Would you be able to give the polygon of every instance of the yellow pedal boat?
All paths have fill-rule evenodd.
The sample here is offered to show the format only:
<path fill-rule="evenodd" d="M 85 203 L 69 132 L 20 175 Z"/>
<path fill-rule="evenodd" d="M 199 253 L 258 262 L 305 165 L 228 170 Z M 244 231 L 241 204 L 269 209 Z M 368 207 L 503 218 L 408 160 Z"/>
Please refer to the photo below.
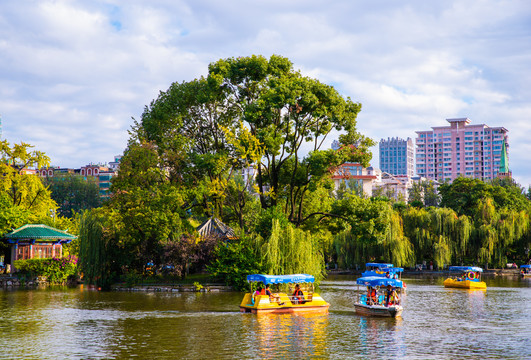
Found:
<path fill-rule="evenodd" d="M 312 275 L 303 274 L 283 275 L 272 275 L 254 274 L 247 276 L 247 281 L 250 283 L 251 291 L 245 294 L 240 306 L 240 312 L 259 314 L 262 313 L 283 313 L 306 312 L 327 312 L 329 305 L 320 295 L 314 292 L 313 284 L 315 279 Z M 271 295 L 262 293 L 254 290 L 255 285 L 260 283 L 265 285 L 274 284 L 305 284 L 306 288 L 296 295 L 295 292 L 288 293 L 282 292 L 271 292 Z"/>
<path fill-rule="evenodd" d="M 461 276 L 447 278 L 443 283 L 445 287 L 459 288 L 472 289 L 486 289 L 487 287 L 485 282 L 481 281 L 481 274 L 483 270 L 479 267 L 465 266 L 450 266 L 449 269 L 450 272 L 461 272 Z"/>

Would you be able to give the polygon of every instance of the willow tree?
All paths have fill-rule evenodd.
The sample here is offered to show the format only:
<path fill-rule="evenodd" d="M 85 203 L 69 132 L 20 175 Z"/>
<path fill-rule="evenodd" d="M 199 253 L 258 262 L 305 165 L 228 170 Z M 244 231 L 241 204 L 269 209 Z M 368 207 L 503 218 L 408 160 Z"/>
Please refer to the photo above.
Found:
<path fill-rule="evenodd" d="M 397 266 L 413 265 L 413 246 L 403 232 L 403 227 L 400 216 L 387 201 L 364 199 L 351 194 L 336 202 L 333 212 L 340 213 L 351 228 L 339 233 L 334 240 L 339 265 L 350 268 L 368 261 L 375 261 L 392 262 Z"/>
<path fill-rule="evenodd" d="M 288 274 L 305 273 L 313 275 L 318 283 L 325 275 L 324 257 L 318 242 L 311 233 L 289 225 L 282 228 L 277 220 L 272 220 L 272 231 L 270 236 L 261 246 L 260 252 L 265 272 L 269 274 Z"/>
<path fill-rule="evenodd" d="M 466 216 L 458 216 L 453 210 L 446 208 L 439 208 L 419 209 L 412 207 L 403 213 L 404 232 L 413 244 L 416 262 L 429 261 L 433 261 L 436 266 L 440 268 L 453 262 L 462 262 L 469 255 L 468 250 L 468 245 L 470 238 L 472 229 L 472 225 Z"/>
<path fill-rule="evenodd" d="M 114 229 L 115 225 L 111 219 L 110 214 L 102 209 L 94 209 L 84 211 L 81 217 L 80 224 L 80 233 L 79 238 L 80 242 L 79 257 L 79 266 L 85 283 L 107 289 L 111 286 L 112 279 L 113 262 L 115 265 L 118 260 L 115 256 L 119 250 L 117 247 L 117 235 Z"/>
<path fill-rule="evenodd" d="M 509 254 L 516 243 L 527 237 L 529 229 L 529 215 L 524 211 L 518 211 L 506 208 L 496 209 L 492 199 L 487 198 L 479 204 L 477 209 L 476 228 L 474 235 L 475 246 L 477 253 L 477 261 L 481 263 L 490 264 L 497 267 L 503 267 L 507 262 Z"/>

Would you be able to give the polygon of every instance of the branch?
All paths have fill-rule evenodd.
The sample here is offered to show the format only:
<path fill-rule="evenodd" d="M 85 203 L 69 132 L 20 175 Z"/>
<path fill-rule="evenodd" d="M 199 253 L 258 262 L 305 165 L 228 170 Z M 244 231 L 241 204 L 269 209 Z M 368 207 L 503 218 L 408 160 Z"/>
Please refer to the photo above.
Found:
<path fill-rule="evenodd" d="M 300 221 L 301 224 L 310 218 L 316 215 L 323 215 L 323 217 L 327 217 L 325 216 L 337 218 L 347 221 L 349 221 L 349 219 L 339 215 L 328 213 L 319 212 L 315 212 L 310 214 L 306 217 Z"/>

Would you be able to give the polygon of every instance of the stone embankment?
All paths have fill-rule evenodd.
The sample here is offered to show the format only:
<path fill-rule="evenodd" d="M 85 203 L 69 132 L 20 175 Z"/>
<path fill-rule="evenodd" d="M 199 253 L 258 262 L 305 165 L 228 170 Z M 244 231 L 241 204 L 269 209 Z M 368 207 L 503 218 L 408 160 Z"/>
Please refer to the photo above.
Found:
<path fill-rule="evenodd" d="M 46 278 L 39 277 L 31 280 L 19 279 L 18 277 L 4 274 L 0 276 L 0 288 L 11 287 L 28 286 L 28 287 L 41 285 L 47 283 Z"/>

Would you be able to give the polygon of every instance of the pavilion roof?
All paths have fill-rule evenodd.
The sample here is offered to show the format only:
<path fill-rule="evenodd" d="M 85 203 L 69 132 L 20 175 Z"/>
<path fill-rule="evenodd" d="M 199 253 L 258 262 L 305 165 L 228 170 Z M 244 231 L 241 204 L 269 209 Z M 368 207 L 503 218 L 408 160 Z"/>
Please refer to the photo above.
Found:
<path fill-rule="evenodd" d="M 6 234 L 1 238 L 11 240 L 72 240 L 78 237 L 61 230 L 42 224 L 27 224 L 7 234 Z"/>
<path fill-rule="evenodd" d="M 214 217 L 211 217 L 198 227 L 197 226 L 197 230 L 200 236 L 204 238 L 214 236 L 229 239 L 233 239 L 237 238 L 236 234 L 235 234 L 234 230 L 225 224 L 220 220 Z"/>

